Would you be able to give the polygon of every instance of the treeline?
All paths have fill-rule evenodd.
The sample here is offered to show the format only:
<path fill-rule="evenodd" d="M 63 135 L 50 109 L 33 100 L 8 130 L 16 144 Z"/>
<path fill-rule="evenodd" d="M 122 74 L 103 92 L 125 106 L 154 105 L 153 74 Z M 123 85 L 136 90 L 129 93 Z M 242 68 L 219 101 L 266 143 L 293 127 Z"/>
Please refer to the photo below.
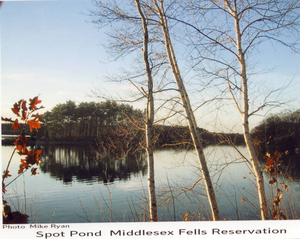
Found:
<path fill-rule="evenodd" d="M 139 146 L 143 146 L 145 139 L 145 135 L 143 131 L 145 126 L 145 114 L 142 110 L 136 109 L 127 104 L 118 104 L 114 101 L 106 100 L 108 101 L 97 103 L 93 102 L 76 104 L 72 101 L 68 101 L 64 104 L 60 104 L 54 107 L 50 112 L 46 112 L 44 116 L 44 124 L 41 131 L 39 131 L 39 138 L 48 141 L 63 141 L 67 143 L 78 142 L 85 142 L 95 144 L 104 149 L 115 149 L 122 148 L 125 150 L 132 150 L 136 151 Z M 170 126 L 156 125 L 154 128 L 153 142 L 156 148 L 167 147 L 181 147 L 188 148 L 193 145 L 188 127 L 180 126 Z M 202 136 L 204 145 L 217 144 L 228 144 L 228 142 L 233 142 L 239 144 L 243 144 L 243 136 L 236 134 L 217 134 L 211 133 L 203 129 L 198 129 Z"/>
<path fill-rule="evenodd" d="M 112 126 L 129 125 L 129 121 L 139 126 L 143 117 L 143 112 L 138 109 L 133 109 L 133 107 L 127 104 L 118 104 L 114 101 L 107 100 L 107 101 L 98 103 L 92 102 L 83 102 L 77 105 L 72 101 L 67 101 L 66 103 L 55 106 L 52 110 L 45 113 L 44 118 L 43 132 L 40 132 L 40 138 L 51 140 L 90 140 L 96 138 L 101 135 L 105 134 L 105 130 L 111 128 L 118 128 Z"/>
<path fill-rule="evenodd" d="M 144 131 L 145 123 L 145 112 L 134 108 L 127 104 L 119 104 L 114 101 L 106 100 L 108 101 L 98 103 L 92 102 L 84 102 L 77 104 L 71 100 L 65 103 L 56 105 L 52 110 L 45 113 L 43 119 L 44 120 L 42 128 L 35 134 L 31 136 L 41 144 L 87 144 L 96 146 L 99 150 L 107 150 L 109 149 L 127 151 L 137 151 L 144 147 L 145 137 Z M 154 125 L 154 132 L 153 141 L 155 148 L 169 147 L 183 149 L 193 149 L 192 141 L 188 127 L 180 126 Z M 204 146 L 210 145 L 235 143 L 239 145 L 244 144 L 243 136 L 239 134 L 221 134 L 208 132 L 207 130 L 198 129 L 202 137 Z M 11 134 L 11 124 L 2 124 L 2 130 L 3 134 Z M 30 134 L 30 130 L 26 133 Z"/>
<path fill-rule="evenodd" d="M 41 143 L 79 144 L 91 144 L 98 147 L 103 150 L 112 149 L 122 149 L 122 151 L 135 151 L 143 145 L 145 140 L 144 129 L 144 120 L 145 112 L 139 109 L 135 109 L 131 106 L 127 104 L 119 104 L 115 101 L 108 100 L 104 102 L 84 102 L 77 104 L 72 101 L 56 105 L 52 110 L 45 113 L 43 119 L 44 119 L 43 126 L 37 133 L 30 133 L 29 128 L 26 133 Z M 274 115 L 264 120 L 260 125 L 253 129 L 251 134 L 259 154 L 264 155 L 269 152 L 272 156 L 277 151 L 285 155 L 286 158 L 298 154 L 300 146 L 300 109 L 294 112 Z M 169 147 L 184 149 L 193 149 L 192 141 L 188 127 L 182 126 L 155 125 L 153 141 L 156 148 Z M 244 140 L 242 135 L 233 133 L 231 134 L 217 133 L 210 132 L 204 129 L 199 129 L 204 146 L 211 145 L 226 145 L 231 144 L 240 145 L 244 145 Z M 2 124 L 2 134 L 17 134 L 11 128 L 11 124 Z"/>

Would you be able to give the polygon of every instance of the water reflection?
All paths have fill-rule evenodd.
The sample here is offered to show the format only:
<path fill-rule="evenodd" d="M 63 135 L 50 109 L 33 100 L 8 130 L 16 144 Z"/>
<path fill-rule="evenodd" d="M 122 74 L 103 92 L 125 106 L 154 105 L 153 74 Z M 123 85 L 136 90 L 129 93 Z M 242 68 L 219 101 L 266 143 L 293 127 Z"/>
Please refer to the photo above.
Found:
<path fill-rule="evenodd" d="M 132 175 L 137 175 L 140 171 L 144 176 L 147 172 L 147 163 L 145 155 L 140 153 L 133 155 L 125 155 L 120 159 L 111 152 L 98 152 L 91 147 L 61 146 L 48 146 L 43 148 L 43 152 L 42 161 L 40 166 L 40 170 L 45 173 L 49 173 L 51 177 L 61 180 L 66 184 L 70 184 L 75 180 L 79 182 L 91 183 L 96 181 L 105 182 L 103 183 L 113 182 L 116 180 L 122 180 L 124 181 L 129 180 Z"/>

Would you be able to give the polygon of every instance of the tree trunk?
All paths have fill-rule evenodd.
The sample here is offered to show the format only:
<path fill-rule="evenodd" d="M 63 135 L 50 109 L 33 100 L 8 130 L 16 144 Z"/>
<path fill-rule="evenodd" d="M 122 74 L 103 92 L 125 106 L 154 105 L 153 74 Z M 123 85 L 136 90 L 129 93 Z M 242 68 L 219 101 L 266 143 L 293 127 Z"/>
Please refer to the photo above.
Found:
<path fill-rule="evenodd" d="M 149 216 L 151 222 L 158 221 L 157 208 L 155 188 L 154 162 L 153 149 L 153 133 L 154 111 L 153 86 L 153 82 L 151 70 L 148 57 L 149 57 L 148 48 L 149 38 L 148 33 L 147 22 L 145 17 L 141 8 L 140 2 L 139 0 L 135 0 L 140 17 L 141 15 L 144 36 L 143 41 L 143 57 L 147 76 L 148 88 L 147 101 L 146 124 L 146 146 L 148 166 L 148 184 L 149 206 Z"/>
<path fill-rule="evenodd" d="M 181 99 L 186 115 L 190 132 L 196 152 L 198 157 L 201 170 L 206 187 L 207 194 L 209 203 L 211 208 L 212 216 L 213 220 L 220 220 L 220 217 L 216 198 L 212 182 L 210 177 L 208 168 L 206 162 L 205 156 L 203 152 L 202 141 L 199 134 L 196 121 L 194 115 L 189 99 L 188 95 L 183 82 L 179 69 L 173 48 L 170 36 L 166 17 L 164 11 L 163 4 L 162 0 L 160 2 L 162 6 L 158 6 L 157 0 L 153 0 L 153 2 L 159 15 L 161 26 L 164 34 L 165 44 L 167 54 L 172 71 L 180 93 Z"/>
<path fill-rule="evenodd" d="M 238 58 L 241 68 L 241 72 L 240 76 L 242 81 L 243 88 L 242 86 L 243 104 L 243 110 L 240 110 L 243 120 L 243 132 L 245 141 L 249 154 L 256 179 L 258 191 L 261 215 L 261 219 L 264 220 L 268 219 L 268 209 L 266 196 L 264 186 L 264 181 L 262 172 L 260 168 L 257 155 L 250 135 L 249 124 L 249 108 L 248 101 L 249 103 L 248 94 L 248 86 L 246 70 L 246 63 L 244 53 L 242 49 L 242 42 L 240 28 L 239 19 L 236 6 L 236 1 L 234 1 L 235 5 L 233 9 L 228 0 L 226 0 L 226 5 L 233 17 L 234 18 L 236 34 L 236 45 L 238 52 Z"/>

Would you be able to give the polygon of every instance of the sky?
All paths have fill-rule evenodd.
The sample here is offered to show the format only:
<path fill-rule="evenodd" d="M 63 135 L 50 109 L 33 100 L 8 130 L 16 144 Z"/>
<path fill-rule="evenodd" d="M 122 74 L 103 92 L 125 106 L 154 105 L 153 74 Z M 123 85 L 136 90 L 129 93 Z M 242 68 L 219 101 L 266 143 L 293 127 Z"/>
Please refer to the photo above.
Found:
<path fill-rule="evenodd" d="M 12 104 L 22 98 L 27 99 L 32 98 L 38 94 L 46 110 L 49 110 L 59 103 L 63 103 L 70 99 L 76 102 L 88 101 L 92 100 L 88 95 L 93 87 L 101 81 L 103 76 L 110 68 L 103 57 L 106 53 L 101 44 L 103 41 L 104 35 L 100 33 L 94 24 L 90 23 L 91 19 L 88 15 L 90 4 L 88 0 L 74 0 L 70 1 L 46 1 L 16 2 L 4 2 L 1 7 L 0 11 L 1 17 L 1 87 L 2 115 L 6 115 L 10 114 L 10 108 Z"/>
<path fill-rule="evenodd" d="M 126 61 L 120 62 L 109 62 L 109 56 L 102 44 L 107 41 L 106 35 L 91 22 L 91 17 L 87 15 L 93 7 L 90 0 L 62 0 L 58 1 L 4 1 L 0 8 L 1 28 L 1 117 L 12 117 L 11 106 L 20 99 L 28 99 L 39 95 L 46 110 L 50 110 L 57 104 L 71 100 L 77 102 L 96 101 L 99 100 L 91 97 L 91 91 L 95 88 L 122 94 L 130 90 L 130 87 L 119 84 L 108 83 L 105 76 L 115 72 L 126 65 Z M 290 100 L 288 108 L 296 109 L 299 104 L 298 93 L 300 89 L 300 56 L 278 46 L 268 45 L 261 54 L 257 54 L 258 59 L 264 59 L 263 63 L 257 61 L 260 69 L 273 68 L 271 72 L 257 77 L 256 84 L 260 84 L 264 87 L 280 87 L 293 78 L 294 80 L 282 96 Z M 234 127 L 240 120 L 239 116 L 233 108 L 234 113 L 226 112 L 219 115 L 219 121 L 229 121 Z M 212 122 L 210 114 L 202 114 L 200 121 L 205 122 L 203 126 L 212 131 L 222 131 L 214 128 L 216 124 Z M 253 125 L 257 124 L 263 118 L 253 118 Z"/>

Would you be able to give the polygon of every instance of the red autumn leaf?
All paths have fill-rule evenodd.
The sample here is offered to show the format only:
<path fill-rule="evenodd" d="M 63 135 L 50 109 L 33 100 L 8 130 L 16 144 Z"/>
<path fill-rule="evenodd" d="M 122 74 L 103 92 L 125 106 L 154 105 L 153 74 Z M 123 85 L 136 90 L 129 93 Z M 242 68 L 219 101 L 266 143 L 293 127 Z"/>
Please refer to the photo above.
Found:
<path fill-rule="evenodd" d="M 1 117 L 2 122 L 3 121 L 10 122 L 15 122 L 10 118 L 5 118 Z"/>
<path fill-rule="evenodd" d="M 35 151 L 36 165 L 39 165 L 40 161 L 40 155 L 42 152 L 42 150 L 39 150 Z"/>
<path fill-rule="evenodd" d="M 42 152 L 42 150 L 39 150 L 35 151 L 28 151 L 27 155 L 24 161 L 22 159 L 22 164 L 26 169 L 30 166 L 36 164 L 37 166 L 40 162 L 40 155 Z"/>
<path fill-rule="evenodd" d="M 18 173 L 19 174 L 23 173 L 24 169 L 24 167 L 25 169 L 27 165 L 25 160 L 21 160 L 21 163 L 19 168 Z"/>
<path fill-rule="evenodd" d="M 13 122 L 12 127 L 12 129 L 15 130 L 17 130 L 21 128 L 21 126 L 18 121 L 18 119 L 17 119 Z"/>
<path fill-rule="evenodd" d="M 20 110 L 20 105 L 22 101 L 21 99 L 19 102 L 14 104 L 13 107 L 14 108 L 11 108 L 13 112 L 14 113 L 18 116 L 20 116 L 19 112 Z"/>
<path fill-rule="evenodd" d="M 37 113 L 38 114 L 34 114 L 31 116 L 35 118 L 32 120 L 37 120 L 43 122 L 43 118 L 42 120 L 43 114 L 41 114 L 41 115 Z"/>
<path fill-rule="evenodd" d="M 22 118 L 22 120 L 26 120 L 27 116 L 27 111 L 24 111 L 23 109 L 22 114 L 21 120 Z"/>
<path fill-rule="evenodd" d="M 274 154 L 274 158 L 273 156 L 274 160 L 276 160 L 276 162 L 278 162 L 281 156 L 281 154 L 278 154 L 280 153 L 276 150 Z"/>
<path fill-rule="evenodd" d="M 274 160 L 271 158 L 267 158 L 266 165 L 269 166 L 274 164 Z"/>
<path fill-rule="evenodd" d="M 26 120 L 27 116 L 27 109 L 28 111 L 26 104 L 27 103 L 24 99 L 21 104 L 22 112 L 22 118 L 20 119 L 25 120 Z"/>
<path fill-rule="evenodd" d="M 30 101 L 29 106 L 30 104 L 29 109 L 31 110 L 35 109 L 37 104 L 41 103 L 43 101 L 39 100 L 38 101 L 38 96 L 34 97 L 35 98 L 28 100 Z"/>
<path fill-rule="evenodd" d="M 6 169 L 3 174 L 4 178 L 7 178 L 13 176 L 9 174 L 9 170 L 6 171 Z"/>
<path fill-rule="evenodd" d="M 26 100 L 22 100 L 20 106 L 22 109 L 23 110 L 27 111 L 27 107 L 26 104 L 27 104 Z"/>
<path fill-rule="evenodd" d="M 6 192 L 5 185 L 2 181 L 2 193 L 5 194 Z"/>
<path fill-rule="evenodd" d="M 15 140 L 14 144 L 17 150 L 21 151 L 25 149 L 26 149 L 28 140 L 25 136 L 21 135 L 23 136 L 18 136 L 16 142 Z"/>
<path fill-rule="evenodd" d="M 21 156 L 25 155 L 26 156 L 27 156 L 29 151 L 28 151 L 27 147 L 25 148 L 24 148 L 17 153 Z"/>
<path fill-rule="evenodd" d="M 26 158 L 21 160 L 21 165 L 20 163 L 18 174 L 19 174 L 23 173 L 24 169 L 28 169 L 31 165 L 30 164 L 27 160 L 28 155 Z"/>
<path fill-rule="evenodd" d="M 34 120 L 30 120 L 26 123 L 29 125 L 31 133 L 33 129 L 39 130 L 37 129 L 41 128 L 41 126 L 39 122 L 39 121 Z"/>

